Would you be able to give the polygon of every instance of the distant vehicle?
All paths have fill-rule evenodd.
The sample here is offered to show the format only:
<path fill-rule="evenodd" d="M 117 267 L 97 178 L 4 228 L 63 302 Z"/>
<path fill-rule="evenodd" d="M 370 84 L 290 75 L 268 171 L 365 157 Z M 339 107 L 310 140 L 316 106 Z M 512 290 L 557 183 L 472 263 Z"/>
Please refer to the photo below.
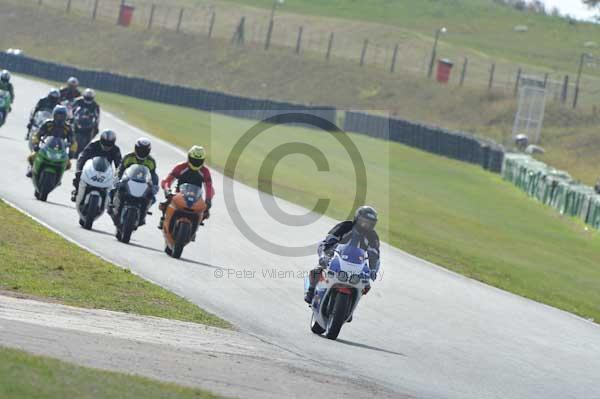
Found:
<path fill-rule="evenodd" d="M 81 172 L 81 176 L 76 203 L 77 210 L 80 218 L 79 222 L 82 227 L 91 231 L 94 222 L 103 214 L 106 208 L 108 200 L 108 193 L 114 184 L 114 170 L 111 163 L 105 158 L 101 157 L 96 157 L 86 162 Z"/>
<path fill-rule="evenodd" d="M 207 208 L 202 196 L 203 192 L 201 187 L 190 184 L 184 184 L 179 188 L 179 192 L 174 195 L 165 213 L 165 219 L 163 225 L 163 233 L 165 240 L 165 252 L 174 258 L 180 258 L 184 247 L 191 242 L 193 236 L 202 220 L 204 212 Z"/>
<path fill-rule="evenodd" d="M 370 284 L 370 271 L 367 253 L 358 244 L 359 240 L 352 238 L 348 244 L 338 245 L 327 269 L 322 271 L 322 275 L 315 288 L 315 293 L 312 303 L 311 331 L 316 334 L 324 334 L 328 339 L 336 340 L 344 323 L 351 320 L 353 314 L 363 294 L 364 289 Z M 305 283 L 305 292 L 308 288 L 309 280 L 306 276 Z"/>
<path fill-rule="evenodd" d="M 34 186 L 36 199 L 43 201 L 47 201 L 48 194 L 55 189 L 61 182 L 63 175 L 69 164 L 69 157 L 67 143 L 62 139 L 50 136 L 44 139 L 34 161 L 32 169 L 32 179 Z"/>
<path fill-rule="evenodd" d="M 113 206 L 109 209 L 109 213 L 117 229 L 116 238 L 123 243 L 129 243 L 132 234 L 141 224 L 152 203 L 153 195 L 151 173 L 149 169 L 145 166 L 136 164 L 131 166 L 126 170 L 117 186 L 113 201 Z"/>

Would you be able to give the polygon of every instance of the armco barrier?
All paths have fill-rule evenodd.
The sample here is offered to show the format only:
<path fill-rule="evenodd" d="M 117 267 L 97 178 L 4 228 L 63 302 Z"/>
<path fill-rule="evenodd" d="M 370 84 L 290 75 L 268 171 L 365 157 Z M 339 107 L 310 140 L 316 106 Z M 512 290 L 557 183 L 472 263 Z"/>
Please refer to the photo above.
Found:
<path fill-rule="evenodd" d="M 220 113 L 230 116 L 255 120 L 262 120 L 286 112 L 295 111 L 316 116 L 315 121 L 317 125 L 312 127 L 328 130 L 336 124 L 337 110 L 332 107 L 319 107 L 236 96 L 207 90 L 165 84 L 141 78 L 119 75 L 109 72 L 87 70 L 40 60 L 25 56 L 0 52 L 0 67 L 19 73 L 56 81 L 64 81 L 70 76 L 77 76 L 83 86 L 92 87 L 99 90 L 121 94 L 142 99 Z M 497 173 L 501 172 L 504 156 L 504 148 L 491 141 L 487 141 L 466 133 L 457 132 L 400 119 L 355 112 L 345 112 L 344 130 L 401 143 L 433 153 L 466 162 L 478 164 L 487 170 Z M 318 123 L 321 119 L 327 122 Z"/>
<path fill-rule="evenodd" d="M 553 168 L 526 155 L 520 154 L 505 154 L 502 175 L 504 179 L 511 182 L 531 196 L 543 203 L 552 207 L 562 214 L 579 218 L 585 223 L 597 229 L 600 229 L 600 196 L 591 187 L 583 185 L 572 179 L 568 173 Z"/>
<path fill-rule="evenodd" d="M 165 84 L 134 77 L 129 77 L 106 72 L 86 70 L 39 60 L 24 56 L 0 52 L 0 66 L 14 72 L 56 81 L 65 81 L 70 76 L 77 76 L 83 86 L 92 87 L 99 90 L 121 94 L 147 100 L 182 106 L 225 114 L 231 116 L 257 120 L 262 120 L 286 112 L 292 112 L 296 111 L 316 116 L 315 121 L 317 126 L 309 126 L 330 131 L 329 124 L 325 122 L 319 123 L 319 118 L 335 125 L 337 113 L 335 108 L 310 106 L 243 97 L 205 90 Z"/>
<path fill-rule="evenodd" d="M 486 169 L 497 173 L 501 173 L 504 155 L 504 151 L 502 147 L 492 142 L 481 139 L 467 133 L 455 132 L 445 129 L 421 124 L 405 120 L 376 115 L 357 112 L 346 112 L 344 126 L 345 131 L 360 133 L 373 137 L 386 139 L 397 142 L 429 152 L 466 162 L 478 164 Z"/>

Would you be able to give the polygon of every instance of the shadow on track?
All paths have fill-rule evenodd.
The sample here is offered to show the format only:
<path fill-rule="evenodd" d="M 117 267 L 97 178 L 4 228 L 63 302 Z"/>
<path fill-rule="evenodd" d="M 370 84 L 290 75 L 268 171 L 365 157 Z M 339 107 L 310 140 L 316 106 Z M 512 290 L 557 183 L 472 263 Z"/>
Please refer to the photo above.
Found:
<path fill-rule="evenodd" d="M 178 259 L 182 262 L 199 265 L 202 266 L 218 270 L 227 270 L 227 268 L 209 264 L 201 262 L 188 259 L 180 258 L 182 259 Z"/>
<path fill-rule="evenodd" d="M 49 201 L 48 201 L 45 203 L 55 206 L 57 206 L 69 209 L 76 210 L 76 208 L 75 207 L 71 205 L 67 205 L 55 202 Z"/>
<path fill-rule="evenodd" d="M 338 338 L 336 341 L 337 342 L 347 345 L 376 351 L 390 354 L 405 357 L 408 355 L 402 353 L 389 350 L 372 346 L 364 344 L 354 342 L 341 339 Z"/>
<path fill-rule="evenodd" d="M 135 243 L 131 242 L 128 245 L 139 248 L 144 249 L 150 251 L 157 252 L 163 254 L 164 254 L 164 250 L 158 250 L 160 249 L 150 247 Z"/>
<path fill-rule="evenodd" d="M 0 139 L 13 141 L 18 142 L 20 142 L 24 140 L 20 140 L 16 138 L 4 136 L 2 135 L 0 135 Z"/>

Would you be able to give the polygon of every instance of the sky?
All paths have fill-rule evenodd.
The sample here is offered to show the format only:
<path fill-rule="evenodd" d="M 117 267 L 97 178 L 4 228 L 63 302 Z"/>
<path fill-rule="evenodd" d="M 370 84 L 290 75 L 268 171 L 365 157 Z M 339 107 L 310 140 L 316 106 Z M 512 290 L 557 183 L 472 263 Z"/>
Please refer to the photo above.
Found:
<path fill-rule="evenodd" d="M 597 11 L 591 10 L 583 4 L 581 0 L 543 0 L 543 1 L 549 9 L 556 7 L 560 10 L 562 14 L 568 14 L 577 19 L 583 19 L 587 20 L 592 19 L 594 15 L 596 15 Z"/>

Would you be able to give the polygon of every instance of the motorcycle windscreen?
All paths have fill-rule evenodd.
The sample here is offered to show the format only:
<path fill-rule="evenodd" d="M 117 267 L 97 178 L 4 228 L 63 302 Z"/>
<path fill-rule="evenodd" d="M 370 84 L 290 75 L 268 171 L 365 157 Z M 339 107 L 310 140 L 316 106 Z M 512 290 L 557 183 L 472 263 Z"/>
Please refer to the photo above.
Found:
<path fill-rule="evenodd" d="M 137 164 L 129 167 L 125 172 L 123 178 L 126 178 L 134 182 L 139 183 L 145 183 L 147 184 L 151 182 L 151 175 L 150 171 L 146 166 Z"/>
<path fill-rule="evenodd" d="M 89 112 L 85 111 L 80 111 L 82 112 L 78 112 L 75 116 L 75 122 L 78 127 L 85 129 L 91 128 L 93 125 L 93 117 Z"/>
<path fill-rule="evenodd" d="M 131 180 L 130 179 L 127 183 L 127 187 L 129 194 L 133 197 L 139 198 L 143 198 L 149 188 L 148 183 L 144 182 L 138 182 Z"/>
<path fill-rule="evenodd" d="M 109 162 L 106 158 L 102 157 L 94 157 L 92 161 L 92 163 L 94 170 L 103 173 L 107 172 L 111 166 Z"/>
<path fill-rule="evenodd" d="M 48 158 L 53 161 L 59 161 L 64 160 L 68 157 L 65 140 L 54 136 L 50 136 L 45 139 L 39 149 L 44 152 L 47 157 Z"/>
<path fill-rule="evenodd" d="M 0 90 L 0 107 L 2 108 L 7 107 L 10 103 L 10 94 L 9 92 Z"/>
<path fill-rule="evenodd" d="M 363 265 L 365 261 L 366 257 L 366 252 L 362 249 L 356 246 L 346 244 L 337 246 L 337 251 L 339 252 L 340 256 L 343 261 L 357 265 Z"/>
<path fill-rule="evenodd" d="M 34 119 L 34 125 L 40 128 L 42 124 L 47 120 L 52 118 L 52 116 L 51 112 L 47 111 L 39 111 L 35 114 Z"/>
<path fill-rule="evenodd" d="M 203 191 L 201 187 L 191 184 L 187 183 L 180 186 L 179 191 L 183 196 L 188 207 L 188 208 L 192 208 L 197 201 L 202 198 Z"/>

